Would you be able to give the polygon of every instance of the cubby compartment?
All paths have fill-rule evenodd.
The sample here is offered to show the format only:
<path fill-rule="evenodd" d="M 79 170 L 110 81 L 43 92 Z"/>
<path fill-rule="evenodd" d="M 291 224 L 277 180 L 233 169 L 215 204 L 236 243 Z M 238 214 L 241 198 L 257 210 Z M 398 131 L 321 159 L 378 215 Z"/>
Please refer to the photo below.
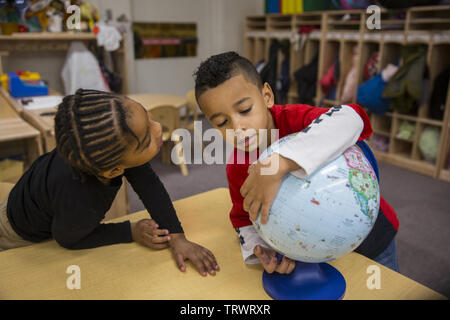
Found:
<path fill-rule="evenodd" d="M 305 53 L 304 57 L 305 64 L 307 64 L 311 62 L 319 53 L 320 47 L 320 40 L 316 39 L 308 39 L 305 44 Z"/>
<path fill-rule="evenodd" d="M 393 155 L 399 157 L 410 159 L 411 157 L 412 152 L 413 148 L 413 142 L 400 139 L 394 137 L 390 142 L 390 148 L 389 152 Z"/>
<path fill-rule="evenodd" d="M 446 7 L 440 6 L 431 6 L 429 7 L 421 7 L 411 8 L 409 11 L 408 30 L 446 30 L 450 29 L 450 9 L 447 5 Z"/>
<path fill-rule="evenodd" d="M 446 93 L 448 93 L 450 68 L 450 42 L 445 44 L 435 44 L 430 47 L 429 72 L 430 79 L 429 96 L 427 103 L 426 114 L 425 112 L 424 117 L 439 121 L 443 120 L 446 101 Z"/>
<path fill-rule="evenodd" d="M 268 59 L 268 40 L 265 38 L 256 38 L 255 41 L 255 49 L 253 57 L 253 61 L 255 64 L 261 61 L 267 61 Z"/>
<path fill-rule="evenodd" d="M 391 132 L 392 121 L 392 117 L 388 115 L 385 115 L 371 114 L 371 122 L 373 130 L 373 132 L 381 135 L 389 137 Z"/>
<path fill-rule="evenodd" d="M 371 137 L 370 136 L 369 144 L 370 146 L 375 152 L 380 153 L 386 154 L 389 152 L 389 148 L 390 140 L 389 136 L 383 135 L 384 134 L 373 133 Z"/>
<path fill-rule="evenodd" d="M 441 156 L 439 160 L 440 161 L 439 168 L 439 178 L 446 181 L 450 182 L 450 123 L 449 123 L 443 136 L 444 142 L 443 140 L 442 151 L 440 154 Z"/>
<path fill-rule="evenodd" d="M 366 81 L 371 78 L 371 76 L 380 72 L 380 65 L 379 61 L 380 57 L 380 46 L 378 42 L 374 41 L 364 41 L 361 48 L 360 53 L 361 54 L 360 61 L 360 65 L 358 79 L 358 83 L 360 84 Z"/>
<path fill-rule="evenodd" d="M 307 38 L 304 43 L 301 47 L 296 47 L 296 45 L 291 45 L 291 84 L 290 89 L 288 95 L 288 102 L 291 104 L 299 103 L 310 104 L 314 104 L 313 98 L 316 96 L 317 88 L 317 81 L 311 81 L 305 84 L 305 85 L 309 87 L 304 90 L 312 90 L 312 96 L 310 100 L 307 96 L 309 96 L 303 90 L 302 97 L 299 97 L 299 85 L 296 79 L 296 74 L 302 67 L 306 67 L 311 68 L 310 64 L 316 59 L 315 64 L 317 68 L 315 74 L 317 76 L 318 63 L 319 57 L 320 40 Z M 312 73 L 308 75 L 313 76 Z M 304 95 L 305 93 L 306 97 Z"/>
<path fill-rule="evenodd" d="M 398 65 L 399 62 L 401 58 L 402 48 L 402 44 L 395 42 L 384 42 L 382 46 L 382 50 L 381 55 L 379 62 L 380 71 L 384 69 L 388 64 L 394 64 Z"/>
<path fill-rule="evenodd" d="M 314 12 L 306 12 L 303 14 L 299 15 L 295 15 L 294 18 L 293 22 L 294 24 L 294 28 L 298 30 L 299 29 L 303 26 L 309 26 L 316 27 L 320 28 L 322 20 L 322 15 Z"/>
<path fill-rule="evenodd" d="M 343 104 L 354 103 L 356 102 L 356 95 L 358 79 L 359 61 L 360 54 L 359 56 L 360 49 L 359 42 L 355 41 L 343 41 L 340 52 L 339 56 L 340 64 L 340 71 L 337 90 L 337 95 L 336 100 Z M 355 80 L 349 79 L 349 77 L 353 77 L 357 79 Z M 356 85 L 352 85 L 353 82 Z"/>
<path fill-rule="evenodd" d="M 335 71 L 331 69 L 334 64 L 340 64 L 339 59 L 340 45 L 340 41 L 333 41 L 327 40 L 324 45 L 324 50 L 321 56 L 321 60 L 319 61 L 318 94 L 318 99 L 329 105 L 336 105 L 337 103 L 336 99 L 338 82 L 339 78 L 335 78 Z M 327 77 L 326 75 L 330 75 Z"/>
<path fill-rule="evenodd" d="M 281 32 L 285 31 L 290 32 L 292 28 L 292 20 L 293 16 L 289 15 L 271 15 L 267 18 L 268 30 L 271 31 L 279 31 Z"/>
<path fill-rule="evenodd" d="M 268 56 L 267 39 L 264 37 L 252 37 L 246 36 L 244 43 L 244 56 L 248 59 L 255 65 L 256 65 L 262 61 L 267 61 Z"/>
<path fill-rule="evenodd" d="M 276 39 L 278 40 L 280 45 L 280 49 L 277 56 L 277 88 L 271 88 L 277 91 L 277 104 L 284 104 L 288 103 L 288 96 L 290 87 L 291 77 L 291 51 L 292 53 L 290 39 L 281 37 Z"/>
<path fill-rule="evenodd" d="M 392 10 L 387 10 L 381 7 L 379 14 L 380 19 L 377 22 L 376 17 L 377 17 L 374 11 L 368 11 L 364 12 L 364 31 L 370 33 L 376 33 L 394 31 L 401 31 L 405 30 L 405 24 L 406 10 L 402 9 Z"/>
<path fill-rule="evenodd" d="M 405 119 L 397 118 L 397 122 L 398 122 L 395 128 L 394 136 L 396 139 L 406 141 L 412 143 L 415 141 L 417 126 L 417 122 L 411 119 Z"/>
<path fill-rule="evenodd" d="M 266 15 L 265 20 L 260 17 L 253 17 L 246 23 L 251 27 L 245 36 L 245 53 L 254 63 L 268 59 L 271 39 L 291 39 L 290 58 L 290 84 L 286 103 L 305 103 L 317 106 L 328 107 L 346 103 L 344 92 L 349 93 L 346 81 L 353 67 L 352 57 L 355 47 L 357 55 L 357 87 L 383 70 L 390 64 L 400 65 L 404 46 L 420 44 L 426 48 L 427 71 L 424 77 L 427 81 L 421 84 L 422 97 L 417 102 L 417 108 L 402 108 L 401 104 L 396 109 L 382 114 L 372 113 L 366 110 L 370 117 L 373 133 L 368 142 L 378 160 L 450 182 L 449 158 L 450 154 L 450 95 L 448 89 L 449 84 L 438 76 L 450 68 L 450 28 L 447 24 L 450 20 L 450 6 L 414 7 L 399 10 L 381 9 L 381 29 L 369 29 L 366 21 L 370 14 L 363 10 L 309 12 L 281 17 L 277 15 Z M 441 129 L 441 134 L 434 132 L 434 136 L 440 135 L 438 156 L 433 159 L 428 158 L 422 150 L 420 136 L 430 128 Z M 310 64 L 317 55 L 317 77 L 312 77 L 302 88 L 308 87 L 308 95 L 299 90 L 295 74 L 299 69 Z M 432 101 L 433 90 L 441 86 L 439 93 L 435 95 L 440 97 L 440 103 L 444 107 L 439 117 L 436 116 L 436 101 Z M 338 66 L 337 78 L 333 72 L 332 81 L 322 85 L 322 81 L 336 62 Z M 434 147 L 436 151 L 438 141 L 433 141 Z M 370 72 L 366 72 L 366 64 L 370 68 Z M 308 102 L 300 97 L 308 96 Z M 358 103 L 356 97 L 350 102 Z M 359 102 L 363 106 L 369 101 Z M 265 22 L 265 29 L 260 28 Z M 381 109 L 372 111 L 383 112 Z M 310 84 L 314 90 L 309 90 Z"/>
<path fill-rule="evenodd" d="M 266 20 L 267 20 L 266 16 L 248 16 L 246 19 L 246 31 L 265 31 L 266 29 Z"/>
<path fill-rule="evenodd" d="M 256 39 L 252 37 L 246 36 L 244 42 L 244 56 L 248 59 L 254 64 L 256 63 L 255 58 L 255 45 Z"/>
<path fill-rule="evenodd" d="M 326 22 L 328 30 L 339 31 L 356 31 L 360 30 L 361 24 L 365 21 L 362 21 L 363 15 L 363 10 L 344 10 L 342 11 L 334 11 L 327 14 Z"/>

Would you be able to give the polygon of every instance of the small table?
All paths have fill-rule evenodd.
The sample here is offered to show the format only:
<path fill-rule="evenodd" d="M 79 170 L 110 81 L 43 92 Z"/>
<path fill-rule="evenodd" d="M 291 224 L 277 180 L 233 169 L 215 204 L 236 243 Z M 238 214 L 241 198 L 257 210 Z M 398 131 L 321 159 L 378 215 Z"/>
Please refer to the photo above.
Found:
<path fill-rule="evenodd" d="M 26 109 L 12 97 L 10 95 L 7 91 L 0 87 L 0 92 L 3 99 L 9 102 L 10 104 L 15 110 L 23 119 L 34 127 L 41 132 L 44 145 L 44 151 L 49 152 L 55 148 L 56 146 L 54 130 L 54 117 L 57 110 L 57 106 L 49 108 L 36 109 L 32 110 L 28 110 Z M 50 90 L 50 95 L 60 95 L 59 93 L 51 89 Z"/>
<path fill-rule="evenodd" d="M 91 249 L 74 251 L 63 249 L 52 240 L 26 247 L 0 252 L 0 299 L 220 299 L 224 300 L 237 299 L 270 299 L 262 287 L 262 265 L 246 265 L 243 261 L 237 235 L 229 221 L 231 202 L 228 189 L 220 188 L 173 202 L 188 239 L 204 246 L 214 253 L 221 269 L 215 276 L 202 277 L 188 260 L 186 272 L 179 271 L 170 249 L 160 250 L 152 250 L 135 243 L 119 244 Z M 342 273 L 347 283 L 347 287 L 344 299 L 446 299 L 442 295 L 361 255 L 353 252 L 330 263 Z M 380 267 L 381 289 L 368 289 L 366 283 L 369 276 L 367 268 L 374 265 Z M 65 272 L 71 266 L 79 266 L 81 289 L 68 290 L 66 282 L 73 271 Z M 134 221 L 150 217 L 145 210 L 131 215 L 109 221 L 116 222 L 127 220 Z"/>
<path fill-rule="evenodd" d="M 24 169 L 27 169 L 36 158 L 43 154 L 43 150 L 40 132 L 24 121 L 2 96 L 0 96 L 0 155 L 1 157 L 14 155 L 25 151 Z"/>

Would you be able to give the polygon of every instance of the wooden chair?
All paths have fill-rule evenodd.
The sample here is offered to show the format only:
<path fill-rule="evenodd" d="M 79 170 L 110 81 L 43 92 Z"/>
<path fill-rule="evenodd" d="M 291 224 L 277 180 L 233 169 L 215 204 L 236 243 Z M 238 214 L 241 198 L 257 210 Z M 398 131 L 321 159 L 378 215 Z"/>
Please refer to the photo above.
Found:
<path fill-rule="evenodd" d="M 190 131 L 192 131 L 201 144 L 202 150 L 204 149 L 204 145 L 202 139 L 202 133 L 199 132 L 194 130 L 194 127 L 195 121 L 198 121 L 199 107 L 195 97 L 195 92 L 194 90 L 190 90 L 186 95 L 186 109 L 185 107 L 186 112 L 185 116 L 183 119 L 182 123 L 182 127 Z"/>
<path fill-rule="evenodd" d="M 53 150 L 56 146 L 56 142 L 55 138 L 53 121 L 54 117 L 53 115 L 49 120 L 49 123 L 43 121 L 43 119 L 35 112 L 27 110 L 23 110 L 21 113 L 21 117 L 35 128 L 41 132 L 42 139 L 45 152 L 49 152 Z M 55 113 L 57 111 L 52 109 Z"/>
<path fill-rule="evenodd" d="M 172 141 L 176 144 L 174 146 L 178 160 L 182 175 L 187 177 L 188 173 L 188 169 L 187 168 L 180 136 L 174 134 L 174 130 L 180 128 L 179 110 L 175 106 L 167 105 L 160 105 L 162 106 L 153 107 L 150 111 L 153 119 L 161 124 L 163 132 L 162 136 L 163 144 L 161 152 L 162 158 L 163 163 L 170 163 L 171 149 Z"/>
<path fill-rule="evenodd" d="M 192 90 L 186 94 L 186 112 L 185 116 L 183 120 L 182 126 L 187 129 L 191 131 L 194 130 L 194 121 L 197 121 L 198 117 L 199 106 L 198 105 L 195 96 L 195 92 L 196 91 Z"/>

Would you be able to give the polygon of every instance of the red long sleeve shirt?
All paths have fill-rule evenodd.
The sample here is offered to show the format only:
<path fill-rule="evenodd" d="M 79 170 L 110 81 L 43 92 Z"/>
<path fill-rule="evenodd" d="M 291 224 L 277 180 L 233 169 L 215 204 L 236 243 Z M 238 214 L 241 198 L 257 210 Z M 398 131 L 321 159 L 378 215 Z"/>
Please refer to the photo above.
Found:
<path fill-rule="evenodd" d="M 252 224 L 248 213 L 243 208 L 243 203 L 244 199 L 240 193 L 240 189 L 248 176 L 248 168 L 251 164 L 249 160 L 249 153 L 244 153 L 245 158 L 245 162 L 237 158 L 243 153 L 235 148 L 230 156 L 226 169 L 231 199 L 233 205 L 230 214 L 230 219 L 234 228 L 244 227 Z M 279 131 L 279 138 L 301 131 L 314 121 L 318 117 L 331 109 L 298 104 L 296 105 L 275 105 L 269 109 L 274 121 L 275 126 Z M 360 253 L 372 258 L 382 252 L 393 239 L 399 227 L 399 223 L 396 213 L 383 197 L 380 197 L 380 211 L 376 222 L 370 234 L 360 246 Z M 361 118 L 364 124 L 363 129 L 358 140 L 364 140 L 370 137 L 372 133 L 372 128 L 369 118 L 365 112 L 360 106 L 353 104 L 347 105 L 355 110 Z"/>

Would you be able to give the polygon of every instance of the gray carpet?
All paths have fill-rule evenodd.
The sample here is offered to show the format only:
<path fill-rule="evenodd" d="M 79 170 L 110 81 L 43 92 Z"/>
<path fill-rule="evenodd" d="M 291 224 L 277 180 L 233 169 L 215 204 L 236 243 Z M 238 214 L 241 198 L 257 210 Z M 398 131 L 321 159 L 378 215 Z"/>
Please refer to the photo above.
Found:
<path fill-rule="evenodd" d="M 384 197 L 396 210 L 400 222 L 400 226 L 397 238 L 397 246 L 399 261 L 400 273 L 450 298 L 450 239 L 448 235 L 450 224 L 450 183 L 438 180 L 391 165 L 379 162 L 381 191 Z M 188 165 L 189 174 L 186 178 L 182 176 L 178 167 L 174 165 L 163 165 L 158 155 L 151 162 L 154 169 L 161 179 L 173 200 L 179 199 L 220 187 L 227 187 L 225 165 Z M 130 212 L 134 212 L 145 209 L 142 204 L 130 187 Z M 211 126 L 204 120 L 203 130 Z"/>

